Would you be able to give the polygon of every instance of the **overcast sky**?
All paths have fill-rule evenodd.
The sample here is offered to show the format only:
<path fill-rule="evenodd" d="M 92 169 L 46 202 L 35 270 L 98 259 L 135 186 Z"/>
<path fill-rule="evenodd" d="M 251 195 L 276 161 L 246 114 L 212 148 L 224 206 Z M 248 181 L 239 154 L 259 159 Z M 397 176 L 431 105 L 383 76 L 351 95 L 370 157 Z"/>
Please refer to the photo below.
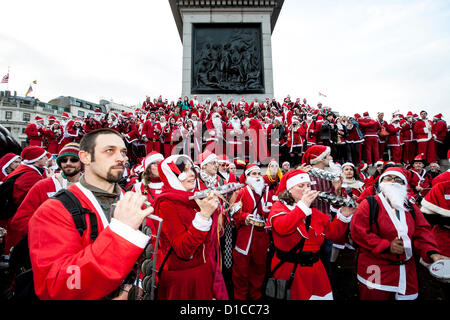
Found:
<path fill-rule="evenodd" d="M 424 108 L 432 116 L 440 112 L 447 118 L 450 105 L 450 0 L 317 0 L 286 0 L 272 36 L 275 97 L 281 101 L 288 93 L 293 98 L 307 98 L 310 105 L 316 105 L 319 101 L 346 115 L 368 111 L 373 115 L 382 109 L 389 120 L 393 110 L 420 112 Z M 38 80 L 34 95 L 44 101 L 60 96 L 73 96 L 97 103 L 103 98 L 130 105 L 141 104 L 147 94 L 153 98 L 161 94 L 170 100 L 176 100 L 181 94 L 182 46 L 168 0 L 79 0 L 75 1 L 41 0 L 15 0 L 2 2 L 0 37 L 0 78 L 10 69 L 9 89 L 23 96 L 33 80 Z M 319 97 L 318 91 L 326 94 L 327 98 Z M 8 86 L 1 84 L 0 89 L 5 90 Z"/>

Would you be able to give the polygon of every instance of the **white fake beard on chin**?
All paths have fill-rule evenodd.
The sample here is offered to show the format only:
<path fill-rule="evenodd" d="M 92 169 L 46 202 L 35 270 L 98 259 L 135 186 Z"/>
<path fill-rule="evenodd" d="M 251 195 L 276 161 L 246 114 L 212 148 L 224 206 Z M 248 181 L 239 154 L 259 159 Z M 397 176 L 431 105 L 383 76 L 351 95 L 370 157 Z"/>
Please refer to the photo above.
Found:
<path fill-rule="evenodd" d="M 402 185 L 395 183 L 383 182 L 379 184 L 380 189 L 384 196 L 388 199 L 390 203 L 393 208 L 399 210 L 404 209 L 404 203 L 406 202 L 407 196 L 407 190 L 406 185 Z"/>
<path fill-rule="evenodd" d="M 264 179 L 260 177 L 260 178 L 247 177 L 246 182 L 249 185 L 254 189 L 254 191 L 260 195 L 261 195 L 265 185 Z"/>
<path fill-rule="evenodd" d="M 328 171 L 335 174 L 340 174 L 342 171 L 341 166 L 335 163 L 331 160 L 329 162 L 328 168 L 327 166 L 324 170 Z"/>

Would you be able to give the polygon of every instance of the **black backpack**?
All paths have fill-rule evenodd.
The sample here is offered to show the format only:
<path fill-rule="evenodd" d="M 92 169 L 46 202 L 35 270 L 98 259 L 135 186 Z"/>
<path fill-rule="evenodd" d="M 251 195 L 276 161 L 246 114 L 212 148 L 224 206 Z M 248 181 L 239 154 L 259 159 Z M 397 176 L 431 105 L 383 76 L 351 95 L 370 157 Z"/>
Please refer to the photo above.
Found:
<path fill-rule="evenodd" d="M 38 299 L 35 293 L 32 267 L 29 253 L 28 240 L 28 233 L 13 248 L 10 255 L 9 266 L 10 272 L 13 277 L 12 295 L 11 299 L 19 299 L 36 300 Z M 82 236 L 87 227 L 85 215 L 89 213 L 91 228 L 91 239 L 95 240 L 98 234 L 97 219 L 95 213 L 94 213 L 87 209 L 82 207 L 80 202 L 70 190 L 62 189 L 55 194 L 52 198 L 60 201 L 71 214 L 78 232 Z"/>
<path fill-rule="evenodd" d="M 26 172 L 21 173 L 16 175 L 3 182 L 0 186 L 0 220 L 7 220 L 12 217 L 13 217 L 16 212 L 18 208 L 14 202 L 13 195 L 13 191 L 15 183 L 18 178 Z"/>

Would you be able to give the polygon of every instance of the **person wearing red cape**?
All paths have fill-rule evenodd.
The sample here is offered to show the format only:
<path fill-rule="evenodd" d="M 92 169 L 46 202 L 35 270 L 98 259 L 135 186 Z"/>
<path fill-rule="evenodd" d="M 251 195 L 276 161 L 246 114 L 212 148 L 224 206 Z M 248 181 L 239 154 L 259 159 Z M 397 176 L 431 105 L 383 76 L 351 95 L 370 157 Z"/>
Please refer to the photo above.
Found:
<path fill-rule="evenodd" d="M 187 155 L 173 155 L 158 164 L 159 175 L 164 185 L 162 193 L 156 198 L 154 204 L 155 214 L 163 219 L 160 243 L 161 257 L 158 268 L 162 270 L 159 280 L 157 300 L 229 300 L 225 284 L 220 268 L 219 249 L 219 215 L 215 214 L 219 203 L 217 197 L 212 195 L 202 200 L 189 200 L 195 193 L 196 174 L 192 160 Z M 165 264 L 160 266 L 165 259 Z"/>

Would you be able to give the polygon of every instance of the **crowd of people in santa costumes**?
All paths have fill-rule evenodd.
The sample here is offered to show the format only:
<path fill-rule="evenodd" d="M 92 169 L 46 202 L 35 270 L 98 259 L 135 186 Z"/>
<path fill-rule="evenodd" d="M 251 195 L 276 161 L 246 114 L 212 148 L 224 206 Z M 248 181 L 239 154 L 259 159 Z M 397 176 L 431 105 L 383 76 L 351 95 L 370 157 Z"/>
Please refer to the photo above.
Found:
<path fill-rule="evenodd" d="M 381 112 L 373 120 L 367 112 L 349 117 L 336 115 L 327 107 L 312 108 L 305 100 L 292 102 L 288 96 L 281 104 L 274 100 L 246 102 L 242 97 L 238 102 L 217 100 L 201 103 L 196 97 L 179 99 L 178 104 L 159 99 L 148 99 L 133 113 L 103 114 L 97 109 L 93 117 L 72 119 L 66 112 L 61 120 L 36 118 L 26 131 L 31 144 L 18 155 L 9 153 L 0 158 L 1 183 L 15 179 L 12 197 L 16 208 L 13 216 L 0 222 L 6 233 L 2 259 L 7 260 L 12 249 L 27 235 L 36 294 L 39 299 L 78 299 L 127 298 L 124 281 L 132 272 L 148 244 L 156 245 L 142 230 L 143 225 L 155 228 L 146 217 L 151 213 L 163 219 L 158 252 L 158 299 L 215 299 L 258 300 L 266 295 L 268 277 L 287 282 L 291 299 L 331 299 L 336 296 L 331 285 L 338 274 L 339 252 L 346 250 L 359 257 L 356 268 L 360 299 L 395 299 L 416 298 L 419 291 L 412 250 L 416 250 L 425 263 L 448 258 L 448 247 L 443 239 L 448 236 L 446 183 L 450 178 L 448 172 L 440 173 L 437 160 L 449 159 L 447 127 L 440 114 L 428 121 L 425 110 L 416 117 L 411 111 L 405 116 L 396 111 L 388 123 Z M 69 190 L 92 215 L 86 215 L 86 228 L 81 237 L 68 211 L 54 195 L 61 190 Z M 188 199 L 198 192 L 232 183 L 242 183 L 241 189 L 221 197 L 211 193 L 206 199 Z M 68 291 L 63 285 L 70 275 L 66 269 L 75 264 L 86 277 L 81 280 L 82 290 Z M 357 209 L 331 204 L 317 192 L 356 201 Z M 368 200 L 372 195 L 378 204 L 378 226 L 369 226 Z M 374 284 L 366 268 L 377 263 L 390 266 L 380 270 L 381 282 Z M 116 268 L 113 257 L 116 252 L 124 262 Z M 271 154 L 274 146 L 280 147 L 278 154 Z M 55 168 L 48 160 L 56 156 Z M 390 191 L 402 188 L 394 197 Z M 96 216 L 97 227 L 90 224 Z M 312 172 L 329 173 L 318 176 Z M 433 165 L 433 175 L 427 167 Z"/>
<path fill-rule="evenodd" d="M 289 161 L 291 166 L 299 165 L 301 158 L 308 148 L 314 145 L 330 146 L 333 159 L 341 164 L 350 162 L 358 167 L 362 162 L 373 167 L 377 161 L 390 160 L 403 165 L 409 164 L 417 154 L 424 154 L 429 164 L 435 163 L 440 159 L 445 159 L 448 143 L 448 128 L 441 112 L 428 119 L 427 111 L 421 111 L 420 116 L 409 110 L 406 114 L 399 111 L 393 111 L 391 120 L 385 120 L 383 112 L 378 112 L 374 118 L 366 111 L 361 114 L 347 115 L 340 114 L 319 102 L 316 107 L 311 107 L 305 99 L 292 101 L 289 95 L 281 102 L 271 100 L 246 102 L 243 96 L 237 103 L 231 98 L 227 103 L 219 97 L 215 100 L 207 99 L 203 102 L 199 101 L 196 96 L 180 98 L 176 102 L 160 97 L 152 100 L 148 97 L 141 106 L 133 112 L 110 113 L 104 114 L 98 108 L 93 114 L 86 117 L 72 117 L 65 111 L 59 121 L 52 115 L 46 120 L 39 116 L 25 130 L 30 144 L 45 148 L 52 154 L 56 155 L 64 145 L 70 142 L 79 142 L 83 135 L 98 128 L 111 128 L 123 134 L 126 141 L 131 166 L 137 164 L 148 154 L 154 151 L 162 154 L 165 158 L 172 154 L 177 145 L 181 143 L 179 149 L 183 149 L 183 153 L 195 158 L 206 150 L 220 154 L 225 153 L 233 161 L 240 159 L 250 162 L 261 162 L 264 158 L 272 156 L 271 149 L 277 149 L 280 162 Z"/>

